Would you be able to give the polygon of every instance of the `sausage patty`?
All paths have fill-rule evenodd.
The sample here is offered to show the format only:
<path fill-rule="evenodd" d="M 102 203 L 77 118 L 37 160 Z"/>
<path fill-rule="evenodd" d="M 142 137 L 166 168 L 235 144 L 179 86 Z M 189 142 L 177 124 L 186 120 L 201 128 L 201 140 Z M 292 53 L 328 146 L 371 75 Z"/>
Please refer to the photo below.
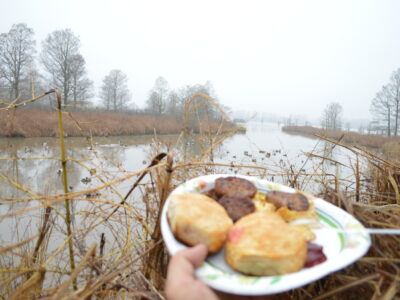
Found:
<path fill-rule="evenodd" d="M 225 208 L 230 218 L 235 222 L 241 218 L 242 217 L 255 211 L 255 206 L 251 198 L 245 196 L 237 195 L 225 195 L 219 199 L 218 202 L 220 204 Z"/>
<path fill-rule="evenodd" d="M 225 195 L 245 196 L 251 198 L 255 196 L 257 189 L 255 185 L 251 182 L 245 179 L 237 177 L 225 177 L 216 179 L 215 184 L 215 192 L 221 197 Z"/>
<path fill-rule="evenodd" d="M 210 190 L 205 193 L 206 195 L 207 196 L 217 201 L 220 197 L 219 196 L 215 191 L 215 189 L 212 189 Z"/>
<path fill-rule="evenodd" d="M 270 202 L 276 206 L 276 208 L 281 208 L 279 207 L 287 206 L 290 210 L 301 211 L 307 211 L 309 208 L 309 203 L 307 198 L 303 195 L 299 193 L 290 193 L 278 191 L 272 191 L 268 193 L 267 192 L 266 199 L 269 203 Z"/>

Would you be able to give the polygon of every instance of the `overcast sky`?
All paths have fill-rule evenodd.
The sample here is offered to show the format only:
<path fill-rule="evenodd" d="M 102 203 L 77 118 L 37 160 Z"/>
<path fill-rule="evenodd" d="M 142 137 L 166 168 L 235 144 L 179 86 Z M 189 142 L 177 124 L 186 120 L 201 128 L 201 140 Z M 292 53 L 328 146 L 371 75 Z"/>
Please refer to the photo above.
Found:
<path fill-rule="evenodd" d="M 8 32 L 12 24 L 23 22 L 34 29 L 39 52 L 44 38 L 54 30 L 69 28 L 81 39 L 81 52 L 86 60 L 89 76 L 95 83 L 96 88 L 100 87 L 103 77 L 112 69 L 120 69 L 127 74 L 134 101 L 139 107 L 143 107 L 156 78 L 162 75 L 169 83 L 171 88 L 178 88 L 188 84 L 204 83 L 210 79 L 220 101 L 234 110 L 262 111 L 284 115 L 306 115 L 311 119 L 319 117 L 327 104 L 332 101 L 342 103 L 345 119 L 369 118 L 370 101 L 382 85 L 388 82 L 391 72 L 400 67 L 400 1 L 388 0 L 282 1 L 169 0 L 151 1 L 116 0 L 112 1 L 94 0 L 0 0 L 0 32 Z"/>

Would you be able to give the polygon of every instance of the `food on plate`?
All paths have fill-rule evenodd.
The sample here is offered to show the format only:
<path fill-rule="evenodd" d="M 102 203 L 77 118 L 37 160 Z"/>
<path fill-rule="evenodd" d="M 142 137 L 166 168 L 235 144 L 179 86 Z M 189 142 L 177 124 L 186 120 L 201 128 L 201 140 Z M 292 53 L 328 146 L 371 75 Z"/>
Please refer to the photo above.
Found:
<path fill-rule="evenodd" d="M 307 211 L 309 208 L 309 202 L 307 198 L 302 194 L 298 193 L 290 193 L 278 191 L 272 191 L 267 193 L 266 197 L 268 202 L 274 204 L 277 209 L 278 209 L 285 206 L 289 208 L 287 209 L 298 211 Z"/>
<path fill-rule="evenodd" d="M 305 263 L 305 267 L 307 268 L 312 267 L 321 263 L 327 260 L 327 258 L 323 252 L 323 247 L 319 245 L 312 243 L 308 243 L 307 248 L 308 252 L 307 253 L 307 258 Z"/>
<path fill-rule="evenodd" d="M 300 224 L 292 225 L 291 223 L 291 226 L 295 228 L 299 233 L 300 234 L 302 234 L 306 239 L 308 241 L 314 240 L 316 237 L 315 233 L 313 233 L 309 227 L 310 226 Z"/>
<path fill-rule="evenodd" d="M 233 269 L 249 275 L 266 276 L 278 275 L 296 272 L 303 268 L 307 257 L 307 242 L 304 234 L 299 234 L 298 230 L 284 221 L 281 217 L 274 213 L 262 212 L 257 212 L 248 215 L 242 218 L 233 225 L 229 230 L 228 236 L 225 247 L 225 258 L 227 262 Z"/>
<path fill-rule="evenodd" d="M 308 210 L 306 211 L 297 211 L 291 210 L 285 206 L 277 210 L 276 213 L 277 214 L 282 217 L 285 221 L 290 222 L 294 221 L 295 220 L 303 218 L 306 219 L 318 219 L 318 215 L 315 212 L 313 206 Z"/>
<path fill-rule="evenodd" d="M 223 177 L 219 178 L 215 181 L 215 187 L 207 192 L 206 191 L 206 195 L 214 199 L 223 206 L 226 210 L 231 219 L 235 222 L 244 216 L 255 211 L 256 207 L 252 199 L 257 193 L 257 189 L 254 184 L 247 180 L 242 178 L 236 177 Z"/>
<path fill-rule="evenodd" d="M 222 206 L 213 199 L 201 194 L 190 193 L 188 194 L 178 194 L 172 195 L 168 208 L 167 215 L 171 230 L 176 238 L 188 245 L 193 246 L 199 244 L 203 244 L 207 245 L 209 253 L 214 253 L 219 251 L 224 245 L 227 235 L 229 229 L 233 223 L 223 206 Z"/>
<path fill-rule="evenodd" d="M 210 190 L 205 193 L 205 195 L 206 195 L 211 198 L 217 201 L 218 201 L 219 197 L 220 198 L 217 194 L 214 188 Z"/>
<path fill-rule="evenodd" d="M 271 191 L 267 193 L 265 198 L 267 202 L 272 204 L 277 208 L 276 213 L 288 222 L 290 222 L 300 218 L 317 218 L 317 215 L 314 210 L 314 204 L 310 197 L 301 192 L 291 193 L 279 191 Z"/>
<path fill-rule="evenodd" d="M 248 180 L 242 178 L 236 177 L 223 177 L 216 179 L 214 188 L 216 193 L 219 197 L 226 195 L 239 195 L 246 196 L 250 198 L 253 198 L 257 192 L 257 188 L 253 183 Z"/>
<path fill-rule="evenodd" d="M 237 195 L 225 195 L 218 199 L 218 203 L 222 205 L 226 210 L 230 218 L 235 222 L 244 216 L 248 214 L 253 213 L 256 209 L 254 204 L 251 198 L 245 196 Z"/>
<path fill-rule="evenodd" d="M 293 225 L 286 223 L 296 219 L 317 217 L 314 208 L 312 197 L 301 192 L 291 193 L 276 191 L 271 191 L 266 194 L 258 190 L 252 182 L 244 178 L 230 176 L 215 179 L 214 188 L 202 194 L 197 193 L 181 194 L 172 195 L 168 206 L 167 215 L 172 232 L 177 239 L 190 246 L 202 243 L 207 245 L 209 253 L 216 253 L 225 246 L 225 261 L 235 270 L 249 275 L 270 276 L 291 273 L 299 271 L 305 266 L 313 266 L 326 260 L 321 248 L 314 244 L 310 243 L 316 237 L 308 225 L 300 224 Z"/>
<path fill-rule="evenodd" d="M 275 212 L 276 211 L 276 207 L 271 203 L 266 202 L 266 198 L 264 193 L 258 192 L 257 192 L 253 199 L 252 199 L 255 205 L 256 209 L 256 211 Z"/>

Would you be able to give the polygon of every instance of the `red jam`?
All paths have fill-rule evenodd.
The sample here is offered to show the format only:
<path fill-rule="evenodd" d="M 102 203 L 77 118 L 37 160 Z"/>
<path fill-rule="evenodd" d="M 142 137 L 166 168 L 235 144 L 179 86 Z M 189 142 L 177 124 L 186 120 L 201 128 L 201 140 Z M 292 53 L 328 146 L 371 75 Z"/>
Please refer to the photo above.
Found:
<path fill-rule="evenodd" d="M 319 245 L 312 243 L 308 243 L 307 248 L 307 257 L 305 265 L 305 268 L 309 268 L 319 264 L 322 263 L 327 260 L 327 258 L 323 252 L 323 247 Z"/>

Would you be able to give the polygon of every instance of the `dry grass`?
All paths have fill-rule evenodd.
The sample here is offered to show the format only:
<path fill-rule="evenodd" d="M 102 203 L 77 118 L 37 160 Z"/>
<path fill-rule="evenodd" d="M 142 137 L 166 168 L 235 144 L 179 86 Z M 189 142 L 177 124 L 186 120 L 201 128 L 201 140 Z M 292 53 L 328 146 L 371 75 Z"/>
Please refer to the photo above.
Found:
<path fill-rule="evenodd" d="M 385 158 L 393 160 L 400 164 L 400 142 L 392 141 L 384 144 L 383 145 L 381 148 L 381 150 Z"/>
<path fill-rule="evenodd" d="M 159 217 L 164 201 L 171 190 L 179 184 L 195 176 L 223 172 L 247 172 L 259 177 L 272 176 L 283 183 L 307 190 L 307 184 L 317 184 L 322 197 L 352 214 L 366 226 L 380 228 L 400 228 L 400 197 L 398 188 L 400 181 L 400 166 L 359 147 L 351 147 L 340 142 L 326 139 L 332 146 L 344 148 L 357 157 L 346 166 L 354 170 L 352 180 L 334 176 L 327 176 L 317 165 L 312 175 L 291 169 L 282 169 L 274 173 L 262 164 L 251 166 L 213 164 L 213 153 L 224 140 L 235 132 L 216 131 L 212 134 L 204 130 L 201 135 L 194 135 L 190 132 L 182 133 L 181 140 L 196 138 L 202 150 L 199 155 L 193 156 L 180 150 L 179 143 L 173 148 L 155 140 L 152 146 L 152 162 L 145 169 L 132 173 L 127 172 L 119 167 L 119 172 L 110 172 L 102 168 L 102 161 L 108 158 L 98 156 L 100 163 L 95 165 L 88 160 L 77 161 L 72 158 L 67 158 L 69 166 L 77 163 L 89 170 L 96 169 L 93 175 L 98 178 L 98 184 L 87 189 L 68 193 L 46 195 L 39 191 L 30 191 L 9 178 L 0 177 L 1 185 L 11 185 L 25 196 L 0 199 L 2 210 L 0 221 L 12 220 L 19 224 L 25 217 L 36 221 L 23 231 L 19 232 L 9 244 L 2 244 L 0 251 L 0 299 L 127 299 L 163 299 L 163 287 L 168 259 L 160 233 Z M 399 297 L 400 271 L 400 238 L 395 236 L 373 236 L 371 249 L 366 256 L 347 268 L 300 288 L 277 296 L 283 299 L 390 299 Z M 64 218 L 66 212 L 63 203 L 68 198 L 73 205 L 74 226 L 71 237 L 66 234 Z M 68 262 L 68 243 L 71 239 L 75 253 L 76 267 L 71 269 Z M 122 194 L 122 186 L 128 184 L 132 187 L 128 193 Z"/>
<path fill-rule="evenodd" d="M 169 116 L 159 116 L 136 114 L 135 115 L 116 113 L 74 112 L 64 112 L 64 132 L 66 136 L 84 136 L 86 135 L 99 136 L 132 135 L 161 134 L 172 134 L 180 133 L 183 127 L 183 122 L 175 117 Z M 7 110 L 0 110 L 0 136 L 17 137 L 55 137 L 59 136 L 57 115 L 51 111 L 27 109 Z M 195 133 L 210 126 L 216 132 L 221 122 L 213 121 L 201 124 L 197 123 L 191 128 Z M 224 124 L 224 131 L 232 129 L 235 125 L 229 122 Z"/>

